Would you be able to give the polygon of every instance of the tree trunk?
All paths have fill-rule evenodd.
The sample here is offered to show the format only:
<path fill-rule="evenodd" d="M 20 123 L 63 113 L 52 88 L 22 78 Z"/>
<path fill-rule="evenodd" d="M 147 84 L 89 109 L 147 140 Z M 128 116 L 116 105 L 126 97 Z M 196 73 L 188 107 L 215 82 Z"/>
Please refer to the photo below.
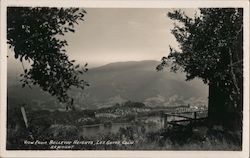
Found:
<path fill-rule="evenodd" d="M 220 88 L 218 82 L 211 82 L 209 85 L 209 92 L 208 109 L 208 117 L 209 123 L 211 126 L 216 125 L 222 125 L 225 120 L 224 118 L 225 112 L 226 111 L 223 111 L 224 106 L 226 99 L 225 95 L 224 94 Z"/>
<path fill-rule="evenodd" d="M 240 130 L 242 125 L 242 118 L 241 116 L 242 112 L 242 108 L 238 109 L 239 105 L 241 108 L 242 100 L 236 101 L 237 102 L 237 106 L 234 105 L 229 97 L 230 95 L 224 84 L 220 84 L 219 82 L 210 82 L 209 86 L 209 90 L 208 111 L 208 121 L 210 128 L 214 125 L 220 125 L 225 128 L 227 129 L 234 130 Z"/>

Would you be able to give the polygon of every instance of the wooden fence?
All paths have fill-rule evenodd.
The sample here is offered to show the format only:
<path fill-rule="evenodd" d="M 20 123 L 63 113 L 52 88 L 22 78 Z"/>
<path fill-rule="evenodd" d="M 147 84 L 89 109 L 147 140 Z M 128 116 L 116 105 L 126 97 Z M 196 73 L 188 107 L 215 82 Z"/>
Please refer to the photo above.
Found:
<path fill-rule="evenodd" d="M 170 126 L 181 126 L 183 127 L 189 125 L 194 126 L 206 120 L 207 118 L 207 110 L 202 110 L 204 111 L 194 111 L 175 113 L 163 113 L 164 123 L 164 128 L 168 128 Z"/>

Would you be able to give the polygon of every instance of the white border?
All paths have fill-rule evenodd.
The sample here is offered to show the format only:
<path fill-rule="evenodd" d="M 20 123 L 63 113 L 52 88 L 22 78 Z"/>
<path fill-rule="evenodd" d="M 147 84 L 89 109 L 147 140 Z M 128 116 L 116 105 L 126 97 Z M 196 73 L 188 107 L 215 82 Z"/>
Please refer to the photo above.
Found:
<path fill-rule="evenodd" d="M 245 158 L 249 157 L 249 2 L 245 0 L 210 1 L 194 0 L 190 1 L 186 0 L 173 1 L 145 0 L 115 0 L 111 1 L 105 0 L 101 1 L 89 0 L 72 0 L 70 1 L 64 0 L 1 0 L 1 35 L 0 72 L 1 79 L 0 88 L 1 88 L 0 95 L 0 148 L 0 157 L 99 157 L 122 158 L 126 157 L 149 158 L 149 157 L 156 158 L 168 157 L 175 158 L 179 157 L 194 158 L 208 158 L 213 157 L 228 158 Z M 10 151 L 5 149 L 6 143 L 6 119 L 7 77 L 7 62 L 6 55 L 7 57 L 6 30 L 6 6 L 46 6 L 50 7 L 54 6 L 61 7 L 73 7 L 96 8 L 191 8 L 202 7 L 206 8 L 213 7 L 240 7 L 244 8 L 244 92 L 243 131 L 243 146 L 242 151 L 145 151 L 97 151 L 99 150 L 91 151 Z"/>

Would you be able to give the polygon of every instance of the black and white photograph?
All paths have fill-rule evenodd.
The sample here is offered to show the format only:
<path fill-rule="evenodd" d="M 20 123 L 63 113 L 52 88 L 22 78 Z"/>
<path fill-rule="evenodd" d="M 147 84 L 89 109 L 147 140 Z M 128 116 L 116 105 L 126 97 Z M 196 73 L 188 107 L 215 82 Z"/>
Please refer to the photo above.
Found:
<path fill-rule="evenodd" d="M 6 37 L 2 36 L 1 47 L 4 42 L 6 50 L 1 49 L 1 60 L 5 62 L 5 70 L 1 67 L 1 79 L 5 74 L 5 79 L 1 80 L 1 94 L 6 93 L 4 98 L 5 128 L 5 142 L 3 147 L 6 152 L 19 151 L 142 151 L 214 151 L 227 151 L 240 153 L 244 150 L 244 144 L 248 144 L 248 120 L 249 92 L 248 78 L 249 68 L 249 46 L 246 42 L 245 31 L 249 29 L 249 9 L 241 5 L 218 7 L 188 7 L 184 6 L 172 7 L 162 5 L 158 7 L 116 7 L 88 6 L 83 4 L 78 6 L 9 5 L 5 7 L 5 22 L 4 26 Z M 250 2 L 240 1 L 248 7 Z"/>

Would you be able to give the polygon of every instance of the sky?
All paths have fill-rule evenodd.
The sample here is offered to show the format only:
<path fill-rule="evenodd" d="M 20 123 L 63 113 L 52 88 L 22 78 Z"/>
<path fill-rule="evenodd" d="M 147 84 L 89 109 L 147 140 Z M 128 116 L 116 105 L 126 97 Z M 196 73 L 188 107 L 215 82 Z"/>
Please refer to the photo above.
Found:
<path fill-rule="evenodd" d="M 84 8 L 87 12 L 84 18 L 75 28 L 76 33 L 67 33 L 64 37 L 68 42 L 69 46 L 66 47 L 67 53 L 70 59 L 74 59 L 78 62 L 88 62 L 90 68 L 99 66 L 114 62 L 123 61 L 157 60 L 160 60 L 163 56 L 167 56 L 169 52 L 169 45 L 177 48 L 178 45 L 174 37 L 171 33 L 171 29 L 174 27 L 173 22 L 166 14 L 174 9 L 164 8 L 101 8 Z M 14 54 L 11 54 L 8 60 L 9 66 L 15 65 L 22 66 L 13 58 Z M 187 15 L 192 17 L 198 9 L 183 9 Z"/>

